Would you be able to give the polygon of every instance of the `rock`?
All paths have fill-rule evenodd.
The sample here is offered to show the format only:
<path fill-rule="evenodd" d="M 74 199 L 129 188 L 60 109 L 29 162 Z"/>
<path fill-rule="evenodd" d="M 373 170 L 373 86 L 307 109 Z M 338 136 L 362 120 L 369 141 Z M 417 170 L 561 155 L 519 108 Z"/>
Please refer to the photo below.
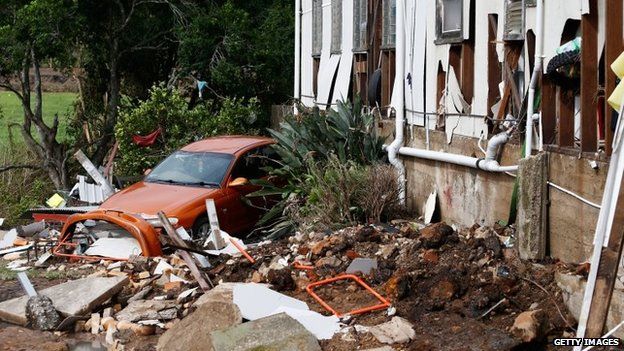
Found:
<path fill-rule="evenodd" d="M 26 317 L 28 321 L 34 329 L 46 331 L 55 330 L 61 321 L 61 317 L 55 308 L 52 301 L 49 297 L 42 295 L 37 295 L 29 298 L 26 307 Z"/>
<path fill-rule="evenodd" d="M 313 255 L 320 256 L 324 255 L 325 252 L 330 248 L 331 244 L 329 238 L 329 236 L 321 241 L 315 244 L 310 250 Z"/>
<path fill-rule="evenodd" d="M 195 301 L 194 306 L 199 306 L 206 303 L 210 302 L 233 303 L 233 289 L 236 283 L 221 283 L 205 293 Z"/>
<path fill-rule="evenodd" d="M 365 226 L 361 228 L 356 232 L 356 240 L 359 242 L 380 242 L 381 240 L 381 236 L 379 232 L 372 226 Z"/>
<path fill-rule="evenodd" d="M 490 237 L 495 237 L 495 231 L 489 227 L 479 227 L 475 229 L 474 228 L 474 232 L 473 237 L 476 239 L 486 239 Z"/>
<path fill-rule="evenodd" d="M 427 248 L 438 248 L 443 245 L 446 241 L 448 236 L 452 235 L 454 232 L 453 228 L 449 226 L 444 222 L 440 222 L 426 227 L 420 230 L 420 237 L 424 246 Z"/>
<path fill-rule="evenodd" d="M 364 351 L 393 351 L 395 350 L 391 347 L 389 346 L 386 346 L 378 348 L 363 350 Z"/>
<path fill-rule="evenodd" d="M 499 237 L 493 236 L 491 236 L 484 239 L 484 244 L 486 248 L 492 251 L 494 257 L 498 257 L 497 258 L 502 256 L 502 247 L 498 238 Z"/>
<path fill-rule="evenodd" d="M 284 313 L 273 315 L 245 323 L 223 331 L 214 331 L 210 333 L 210 337 L 214 351 L 240 351 L 265 350 L 298 351 L 321 351 L 320 346 L 315 336 L 306 330 L 301 324 L 291 317 Z"/>
<path fill-rule="evenodd" d="M 162 320 L 169 320 L 177 317 L 177 310 L 175 301 L 165 300 L 160 301 L 152 300 L 137 300 L 129 303 L 128 306 L 115 315 L 116 319 L 120 321 L 126 321 L 133 322 L 141 320 L 149 320 L 153 319 Z"/>
<path fill-rule="evenodd" d="M 166 283 L 165 282 L 163 289 L 166 293 L 167 292 L 174 290 L 181 290 L 183 283 L 182 281 L 171 281 Z"/>
<path fill-rule="evenodd" d="M 21 258 L 24 253 L 25 252 L 14 252 L 12 253 L 7 254 L 3 256 L 2 255 L 2 259 L 6 261 L 11 261 L 16 260 Z"/>
<path fill-rule="evenodd" d="M 143 271 L 139 273 L 137 277 L 139 278 L 137 279 L 141 279 L 140 280 L 149 278 L 151 276 L 149 272 L 150 271 Z"/>
<path fill-rule="evenodd" d="M 99 333 L 101 325 L 100 324 L 100 317 L 99 313 L 92 313 L 91 318 L 91 333 L 95 335 L 96 335 Z"/>
<path fill-rule="evenodd" d="M 252 273 L 251 282 L 255 283 L 259 283 L 262 282 L 263 278 L 262 274 L 257 271 L 255 271 Z"/>
<path fill-rule="evenodd" d="M 369 328 L 369 332 L 373 334 L 378 341 L 386 344 L 401 343 L 406 343 L 415 338 L 415 333 L 410 322 L 403 318 L 396 316 L 391 319 L 391 321 Z"/>
<path fill-rule="evenodd" d="M 429 249 L 423 253 L 423 257 L 422 257 L 424 261 L 433 264 L 437 264 L 439 261 L 439 255 L 436 249 Z"/>
<path fill-rule="evenodd" d="M 347 250 L 345 254 L 348 259 L 353 260 L 361 256 L 355 251 L 353 250 Z"/>
<path fill-rule="evenodd" d="M 397 272 L 385 283 L 384 288 L 387 296 L 393 297 L 400 300 L 408 296 L 410 292 L 410 280 L 408 275 L 403 272 Z"/>
<path fill-rule="evenodd" d="M 361 258 L 355 258 L 351 263 L 346 270 L 346 273 L 352 274 L 353 273 L 359 272 L 365 275 L 369 275 L 372 269 L 377 269 L 377 259 Z"/>
<path fill-rule="evenodd" d="M 429 291 L 429 295 L 431 299 L 438 300 L 451 300 L 457 291 L 457 288 L 454 283 L 448 280 L 442 280 L 433 286 Z"/>
<path fill-rule="evenodd" d="M 546 317 L 543 311 L 539 309 L 537 310 L 525 311 L 517 316 L 511 329 L 511 334 L 525 342 L 532 342 L 543 338 L 546 331 Z"/>
<path fill-rule="evenodd" d="M 382 245 L 376 255 L 380 255 L 383 259 L 387 259 L 394 255 L 397 249 L 397 246 L 393 243 L 394 244 L 390 244 Z"/>
<path fill-rule="evenodd" d="M 237 306 L 232 303 L 227 303 L 212 301 L 203 304 L 194 312 L 175 324 L 162 335 L 158 341 L 157 350 L 164 351 L 199 351 L 206 350 L 206 345 L 213 344 L 209 333 L 215 330 L 223 330 L 237 325 L 242 323 L 242 316 Z"/>
<path fill-rule="evenodd" d="M 112 326 L 113 328 L 116 326 L 117 322 L 113 317 L 103 317 L 100 322 L 104 330 L 109 330 Z"/>
<path fill-rule="evenodd" d="M 134 323 L 126 321 L 120 321 L 116 324 L 116 328 L 119 330 L 127 330 L 131 329 L 134 324 Z"/>
<path fill-rule="evenodd" d="M 336 257 L 332 256 L 328 257 L 324 257 L 318 260 L 315 264 L 316 268 L 321 268 L 325 267 L 334 268 L 339 267 L 342 263 L 342 261 Z"/>
<path fill-rule="evenodd" d="M 294 290 L 296 286 L 295 282 L 291 275 L 291 269 L 280 269 L 278 270 L 269 270 L 267 277 L 267 281 L 277 290 L 282 291 L 286 290 L 287 291 Z"/>
<path fill-rule="evenodd" d="M 152 335 L 155 333 L 156 327 L 155 325 L 149 325 L 131 324 L 133 325 L 129 328 L 137 335 L 142 336 L 147 336 Z"/>

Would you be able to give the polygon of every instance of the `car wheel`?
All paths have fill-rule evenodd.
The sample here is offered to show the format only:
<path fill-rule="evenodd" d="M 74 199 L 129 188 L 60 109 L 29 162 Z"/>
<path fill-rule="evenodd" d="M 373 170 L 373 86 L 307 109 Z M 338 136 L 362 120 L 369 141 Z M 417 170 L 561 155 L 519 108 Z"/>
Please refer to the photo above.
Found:
<path fill-rule="evenodd" d="M 195 240 L 200 239 L 204 240 L 207 239 L 211 232 L 210 223 L 208 218 L 206 217 L 200 217 L 196 222 L 193 227 L 192 234 L 193 239 Z"/>

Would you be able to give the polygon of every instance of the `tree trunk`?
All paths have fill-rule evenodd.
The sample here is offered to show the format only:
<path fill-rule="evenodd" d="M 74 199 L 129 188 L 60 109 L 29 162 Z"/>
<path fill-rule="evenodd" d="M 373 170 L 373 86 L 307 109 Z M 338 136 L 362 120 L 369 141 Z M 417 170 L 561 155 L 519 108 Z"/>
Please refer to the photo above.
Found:
<path fill-rule="evenodd" d="M 117 119 L 117 112 L 120 100 L 120 88 L 121 84 L 119 74 L 119 62 L 120 56 L 118 39 L 113 37 L 110 44 L 111 48 L 109 67 L 109 93 L 107 105 L 106 117 L 103 128 L 102 134 L 96 145 L 96 149 L 91 159 L 92 162 L 97 166 L 102 164 L 114 139 L 114 129 Z"/>

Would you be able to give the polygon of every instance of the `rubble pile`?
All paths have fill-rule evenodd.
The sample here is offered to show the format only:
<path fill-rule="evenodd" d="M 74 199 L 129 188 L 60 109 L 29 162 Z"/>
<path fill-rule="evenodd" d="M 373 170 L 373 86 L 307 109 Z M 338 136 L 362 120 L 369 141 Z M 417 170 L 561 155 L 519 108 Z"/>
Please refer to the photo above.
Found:
<path fill-rule="evenodd" d="M 240 254 L 208 256 L 210 267 L 201 269 L 215 286 L 206 292 L 201 288 L 184 259 L 172 251 L 160 257 L 132 256 L 126 261 L 49 258 L 45 268 L 36 266 L 34 259 L 4 255 L 3 264 L 8 267 L 18 260 L 26 260 L 18 266 L 30 272 L 47 271 L 73 272 L 72 280 L 51 286 L 41 276 L 32 278 L 41 295 L 49 297 L 63 320 L 55 333 L 70 339 L 100 340 L 110 350 L 250 350 L 255 349 L 296 350 L 454 350 L 459 349 L 482 350 L 531 349 L 536 345 L 545 345 L 549 338 L 569 334 L 575 321 L 565 311 L 560 292 L 553 279 L 555 271 L 570 269 L 554 262 L 533 263 L 521 261 L 513 247 L 512 228 L 475 226 L 458 231 L 443 222 L 425 226 L 415 222 L 399 220 L 386 225 L 352 227 L 325 233 L 299 233 L 287 239 L 247 244 L 247 251 L 254 262 Z M 0 281 L 5 292 L 0 298 L 0 318 L 13 324 L 29 325 L 24 309 L 27 299 L 15 281 Z"/>

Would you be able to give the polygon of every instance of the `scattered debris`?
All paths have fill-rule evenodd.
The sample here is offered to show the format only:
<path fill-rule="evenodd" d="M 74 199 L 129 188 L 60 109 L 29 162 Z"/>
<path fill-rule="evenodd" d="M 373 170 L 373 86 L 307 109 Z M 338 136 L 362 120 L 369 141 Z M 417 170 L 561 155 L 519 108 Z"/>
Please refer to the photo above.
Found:
<path fill-rule="evenodd" d="M 358 272 L 365 275 L 369 275 L 373 269 L 377 269 L 377 259 L 359 258 L 355 258 L 347 268 L 345 273 L 351 274 L 358 273 Z"/>
<path fill-rule="evenodd" d="M 533 342 L 544 336 L 546 326 L 544 312 L 538 309 L 538 310 L 525 311 L 517 316 L 511 329 L 512 334 L 525 342 Z"/>
<path fill-rule="evenodd" d="M 372 327 L 368 328 L 369 332 L 373 334 L 378 341 L 387 344 L 402 343 L 406 343 L 415 338 L 415 332 L 410 322 L 409 322 L 403 318 L 395 316 L 388 322 Z"/>

